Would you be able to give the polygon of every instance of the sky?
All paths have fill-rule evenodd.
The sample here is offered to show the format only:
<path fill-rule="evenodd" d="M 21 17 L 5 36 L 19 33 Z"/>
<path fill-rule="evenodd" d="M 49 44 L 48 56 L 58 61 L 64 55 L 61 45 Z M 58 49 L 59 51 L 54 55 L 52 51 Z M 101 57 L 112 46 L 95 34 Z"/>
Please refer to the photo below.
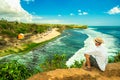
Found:
<path fill-rule="evenodd" d="M 17 21 L 31 23 L 42 23 L 59 24 L 77 24 L 93 26 L 120 26 L 120 0 L 0 0 L 0 19 L 5 19 L 9 21 Z"/>

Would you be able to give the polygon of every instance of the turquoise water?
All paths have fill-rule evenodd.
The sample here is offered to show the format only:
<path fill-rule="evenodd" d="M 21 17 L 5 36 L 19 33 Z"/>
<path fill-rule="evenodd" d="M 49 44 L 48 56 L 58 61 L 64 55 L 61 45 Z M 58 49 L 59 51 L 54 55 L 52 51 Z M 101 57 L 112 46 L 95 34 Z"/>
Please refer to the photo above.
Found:
<path fill-rule="evenodd" d="M 85 50 L 90 48 L 92 47 L 88 47 L 92 45 L 93 45 L 93 41 L 94 37 L 98 36 L 102 37 L 105 41 L 105 43 L 104 45 L 108 48 L 109 56 L 113 56 L 119 51 L 120 47 L 120 26 L 117 27 L 113 26 L 106 26 L 108 27 L 102 26 L 91 26 L 87 29 L 83 29 L 85 30 L 79 29 L 72 29 L 66 30 L 56 39 L 55 39 L 47 44 L 41 47 L 36 48 L 38 49 L 33 50 L 28 53 L 24 55 L 19 54 L 19 55 L 14 54 L 4 57 L 1 58 L 1 61 L 4 62 L 4 61 L 17 60 L 17 61 L 30 67 L 31 68 L 39 68 L 39 64 L 43 62 L 44 62 L 45 58 L 51 57 L 52 55 L 57 54 L 66 54 L 67 56 L 68 61 L 66 63 L 68 66 L 74 63 L 75 60 L 79 60 L 77 61 L 84 59 L 84 58 L 83 54 Z"/>
<path fill-rule="evenodd" d="M 91 26 L 89 27 L 94 28 L 95 31 L 98 31 L 106 34 L 111 35 L 116 39 L 116 43 L 115 41 L 116 46 L 120 48 L 120 26 Z M 96 29 L 96 27 L 97 27 L 97 28 Z"/>

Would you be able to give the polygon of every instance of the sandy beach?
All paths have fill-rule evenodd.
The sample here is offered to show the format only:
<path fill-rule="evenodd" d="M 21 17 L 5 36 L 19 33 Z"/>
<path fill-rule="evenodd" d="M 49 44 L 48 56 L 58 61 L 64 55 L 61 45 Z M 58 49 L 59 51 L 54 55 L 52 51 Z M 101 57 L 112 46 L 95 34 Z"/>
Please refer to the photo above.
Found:
<path fill-rule="evenodd" d="M 47 31 L 46 33 L 39 34 L 32 36 L 30 37 L 32 38 L 30 38 L 32 42 L 37 43 L 43 42 L 47 40 L 49 40 L 60 35 L 61 33 L 57 31 L 57 28 L 53 28 L 51 31 Z"/>

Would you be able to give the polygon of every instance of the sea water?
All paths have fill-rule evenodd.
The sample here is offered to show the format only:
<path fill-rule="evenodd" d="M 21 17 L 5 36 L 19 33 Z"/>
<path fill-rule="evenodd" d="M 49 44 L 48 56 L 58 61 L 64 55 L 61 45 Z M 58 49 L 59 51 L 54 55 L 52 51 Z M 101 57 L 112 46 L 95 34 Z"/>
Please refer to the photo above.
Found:
<path fill-rule="evenodd" d="M 69 66 L 73 64 L 75 60 L 79 61 L 84 59 L 84 55 L 83 54 L 85 50 L 89 49 L 94 45 L 93 40 L 96 37 L 102 37 L 104 40 L 104 47 L 105 45 L 108 49 L 108 55 L 111 56 L 115 56 L 118 51 L 119 51 L 120 47 L 120 26 L 89 26 L 89 28 L 87 29 L 70 29 L 66 30 L 57 38 L 45 45 L 41 47 L 38 47 L 38 48 L 31 51 L 26 54 L 22 55 L 16 54 L 14 54 L 4 57 L 1 58 L 1 61 L 5 61 L 16 60 L 19 62 L 28 66 L 31 68 L 39 68 L 39 64 L 41 64 L 47 58 L 54 55 L 55 54 L 66 54 L 67 58 L 67 60 L 66 65 Z"/>

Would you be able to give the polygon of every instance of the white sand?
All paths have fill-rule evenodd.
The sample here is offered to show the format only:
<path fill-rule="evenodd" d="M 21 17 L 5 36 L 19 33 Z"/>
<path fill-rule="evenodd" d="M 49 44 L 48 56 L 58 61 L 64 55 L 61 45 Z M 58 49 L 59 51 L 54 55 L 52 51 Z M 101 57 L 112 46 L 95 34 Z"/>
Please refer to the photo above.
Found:
<path fill-rule="evenodd" d="M 31 37 L 31 41 L 36 43 L 40 43 L 51 39 L 60 35 L 61 33 L 57 31 L 57 28 L 52 29 L 51 31 L 47 31 L 46 33 L 39 34 L 32 36 Z"/>

